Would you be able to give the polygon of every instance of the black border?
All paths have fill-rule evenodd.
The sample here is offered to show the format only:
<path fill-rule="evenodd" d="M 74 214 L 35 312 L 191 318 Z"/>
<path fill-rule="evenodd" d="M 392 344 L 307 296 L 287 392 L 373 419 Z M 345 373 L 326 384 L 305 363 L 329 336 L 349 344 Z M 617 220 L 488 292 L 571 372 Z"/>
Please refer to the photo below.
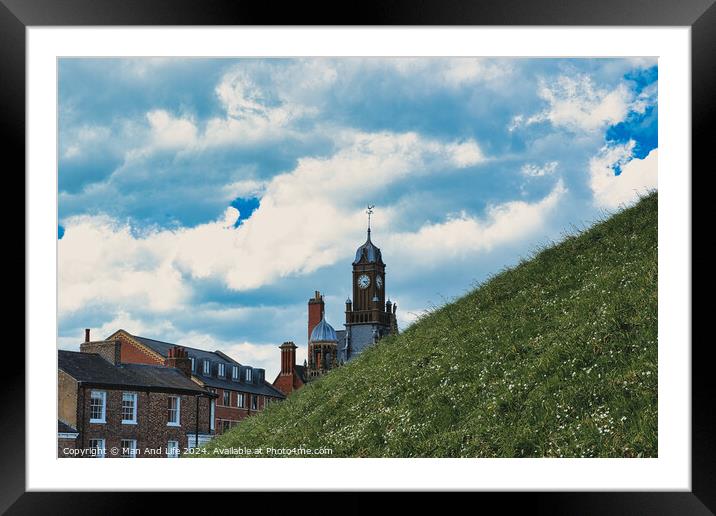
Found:
<path fill-rule="evenodd" d="M 392 0 L 367 0 L 326 5 L 288 2 L 280 4 L 263 0 L 207 0 L 203 2 L 184 0 L 0 0 L 0 114 L 3 132 L 3 171 L 25 170 L 25 30 L 27 26 L 100 25 L 514 25 L 691 26 L 692 41 L 692 165 L 706 174 L 714 169 L 709 145 L 713 145 L 708 131 L 716 117 L 716 6 L 713 0 Z M 710 514 L 716 511 L 716 426 L 711 415 L 714 405 L 714 377 L 707 352 L 712 339 L 707 339 L 700 345 L 692 345 L 692 491 L 688 493 L 480 493 L 480 507 L 470 501 L 468 507 L 489 509 L 485 502 L 498 502 L 501 512 L 519 507 L 534 512 L 550 514 Z M 17 338 L 3 342 L 0 436 L 0 510 L 13 514 L 51 513 L 56 514 L 122 514 L 148 508 L 150 494 L 128 493 L 25 493 L 25 398 L 24 354 Z M 220 500 L 204 506 L 203 511 L 250 510 L 247 503 L 263 511 L 281 510 L 281 500 L 273 495 L 255 495 L 253 503 L 245 496 L 235 505 L 216 493 Z M 322 505 L 333 512 L 372 512 L 377 506 L 353 494 L 350 501 Z M 294 494 L 285 510 L 323 512 L 308 496 Z M 8 258 L 18 271 L 26 262 L 24 233 L 15 240 L 15 252 Z M 187 506 L 188 494 L 161 494 L 164 511 Z M 422 494 L 412 494 L 412 502 L 425 503 Z M 6 197 L 20 197 L 5 189 Z"/>

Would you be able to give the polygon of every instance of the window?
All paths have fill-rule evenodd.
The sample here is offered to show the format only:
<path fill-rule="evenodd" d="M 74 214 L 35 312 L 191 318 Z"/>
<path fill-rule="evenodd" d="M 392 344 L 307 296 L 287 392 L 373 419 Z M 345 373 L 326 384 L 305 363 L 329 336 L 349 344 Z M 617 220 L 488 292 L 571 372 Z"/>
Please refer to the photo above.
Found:
<path fill-rule="evenodd" d="M 171 458 L 175 458 L 179 457 L 179 442 L 174 440 L 169 440 L 167 446 L 167 457 Z"/>
<path fill-rule="evenodd" d="M 137 424 L 137 393 L 129 392 L 124 392 L 122 399 L 122 424 Z"/>
<path fill-rule="evenodd" d="M 180 426 L 180 398 L 177 396 L 168 396 L 168 426 Z"/>
<path fill-rule="evenodd" d="M 237 393 L 237 407 L 241 408 L 245 408 L 245 395 L 242 393 Z"/>
<path fill-rule="evenodd" d="M 90 423 L 105 423 L 106 409 L 106 391 L 96 391 L 91 391 L 90 410 Z"/>
<path fill-rule="evenodd" d="M 194 357 L 190 357 L 191 366 L 191 370 L 192 372 L 196 371 L 196 366 L 195 359 Z"/>
<path fill-rule="evenodd" d="M 247 382 L 251 382 L 252 380 L 252 371 L 250 368 L 246 370 L 246 380 Z"/>
<path fill-rule="evenodd" d="M 136 458 L 137 446 L 137 441 L 134 439 L 121 439 L 121 457 Z"/>
<path fill-rule="evenodd" d="M 220 377 L 224 377 L 225 375 L 225 365 L 221 363 L 219 364 L 218 365 L 218 374 Z"/>
<path fill-rule="evenodd" d="M 89 444 L 91 456 L 95 458 L 103 458 L 105 455 L 105 439 L 90 439 Z"/>
<path fill-rule="evenodd" d="M 253 410 L 257 410 L 258 406 L 258 398 L 256 395 L 252 395 L 251 398 L 251 409 Z"/>
<path fill-rule="evenodd" d="M 221 429 L 222 433 L 226 432 L 227 431 L 231 428 L 231 421 L 227 420 L 221 420 Z"/>
<path fill-rule="evenodd" d="M 239 370 L 238 366 L 233 366 L 232 371 L 232 379 L 234 380 L 238 380 Z"/>
<path fill-rule="evenodd" d="M 231 404 L 230 397 L 231 399 L 231 392 L 227 390 L 224 390 L 223 393 L 223 404 L 226 406 L 230 406 Z"/>
<path fill-rule="evenodd" d="M 209 376 L 210 374 L 210 363 L 208 360 L 204 360 L 203 365 L 203 374 Z"/>

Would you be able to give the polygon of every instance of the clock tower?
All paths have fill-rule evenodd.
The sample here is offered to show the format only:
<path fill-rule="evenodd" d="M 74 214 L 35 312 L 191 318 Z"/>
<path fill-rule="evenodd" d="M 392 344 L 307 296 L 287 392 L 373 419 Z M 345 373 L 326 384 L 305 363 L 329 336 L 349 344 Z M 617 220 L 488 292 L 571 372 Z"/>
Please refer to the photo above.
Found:
<path fill-rule="evenodd" d="M 356 252 L 355 258 L 352 264 L 352 285 L 353 299 L 346 302 L 346 358 L 349 358 L 385 335 L 397 332 L 396 314 L 398 305 L 393 305 L 389 299 L 386 302 L 386 283 L 385 272 L 386 266 L 382 259 L 381 251 L 371 240 L 370 218 L 373 206 L 368 206 L 368 219 L 367 240 Z"/>

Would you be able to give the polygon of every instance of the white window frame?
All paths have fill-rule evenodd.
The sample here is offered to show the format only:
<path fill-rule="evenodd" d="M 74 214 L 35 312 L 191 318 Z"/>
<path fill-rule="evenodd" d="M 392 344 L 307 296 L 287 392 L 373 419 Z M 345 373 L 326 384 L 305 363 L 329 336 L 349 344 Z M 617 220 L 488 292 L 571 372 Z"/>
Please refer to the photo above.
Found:
<path fill-rule="evenodd" d="M 176 421 L 169 420 L 169 408 L 167 405 L 167 413 L 168 419 L 167 426 L 176 426 L 176 427 L 180 426 L 181 422 L 180 416 L 181 398 L 179 395 L 172 395 L 167 398 L 174 398 L 176 401 Z"/>
<path fill-rule="evenodd" d="M 90 449 L 95 449 L 99 450 L 96 454 L 90 455 L 94 458 L 104 458 L 106 450 L 106 440 L 103 438 L 94 438 L 89 440 Z M 97 442 L 102 446 L 92 446 L 92 442 Z"/>
<path fill-rule="evenodd" d="M 206 360 L 204 360 L 203 369 L 203 374 L 207 376 L 210 376 L 211 372 L 211 366 L 210 361 Z"/>
<path fill-rule="evenodd" d="M 120 452 L 121 452 L 120 456 L 124 458 L 136 458 L 137 454 L 137 439 L 120 439 Z M 124 453 L 125 447 L 122 443 L 127 442 L 131 443 L 129 448 L 130 452 L 127 457 Z"/>
<path fill-rule="evenodd" d="M 194 357 L 190 357 L 191 366 L 191 370 L 192 372 L 196 371 L 196 362 Z"/>
<path fill-rule="evenodd" d="M 222 395 L 222 402 L 224 406 L 230 407 L 231 405 L 231 391 L 227 389 L 224 389 Z M 228 396 L 228 403 L 227 400 L 227 394 Z"/>
<path fill-rule="evenodd" d="M 239 374 L 239 370 L 238 366 L 234 365 L 232 369 L 232 379 L 234 380 L 238 380 Z"/>
<path fill-rule="evenodd" d="M 167 458 L 178 458 L 179 456 L 179 441 L 173 440 L 169 440 L 167 443 Z M 169 454 L 172 449 L 173 453 Z"/>
<path fill-rule="evenodd" d="M 107 391 L 96 390 L 92 390 L 90 398 L 90 423 L 97 423 L 106 424 Z M 101 410 L 101 418 L 92 418 L 92 399 L 99 399 L 96 396 L 96 393 L 102 401 Z"/>
<path fill-rule="evenodd" d="M 237 393 L 237 407 L 240 408 L 246 408 L 245 398 L 245 394 L 241 392 Z"/>
<path fill-rule="evenodd" d="M 258 410 L 259 403 L 258 402 L 258 395 L 251 395 L 250 401 L 251 405 L 251 410 Z M 255 408 L 254 405 L 254 399 L 256 401 Z"/>
<path fill-rule="evenodd" d="M 223 363 L 219 363 L 218 366 L 218 376 L 223 377 L 225 376 L 225 366 Z"/>
<path fill-rule="evenodd" d="M 248 368 L 246 371 L 246 382 L 251 382 L 252 380 L 252 369 Z"/>
<path fill-rule="evenodd" d="M 122 424 L 137 424 L 138 402 L 138 396 L 136 392 L 122 392 L 122 404 L 121 408 Z M 132 419 L 124 419 L 124 404 L 126 396 L 132 396 L 133 400 L 133 415 Z"/>

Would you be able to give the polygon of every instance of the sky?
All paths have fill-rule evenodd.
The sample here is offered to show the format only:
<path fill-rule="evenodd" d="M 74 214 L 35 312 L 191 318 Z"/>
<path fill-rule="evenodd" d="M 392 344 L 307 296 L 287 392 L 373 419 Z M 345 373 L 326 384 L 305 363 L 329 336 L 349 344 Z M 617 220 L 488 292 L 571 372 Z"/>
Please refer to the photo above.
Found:
<path fill-rule="evenodd" d="M 279 372 L 279 344 L 292 339 L 297 345 L 301 364 L 306 351 L 307 301 L 316 289 L 325 294 L 327 321 L 341 330 L 345 300 L 351 295 L 351 261 L 366 237 L 366 205 L 375 205 L 371 221 L 373 242 L 381 248 L 386 266 L 386 295 L 398 305 L 398 324 L 403 329 L 425 312 L 461 295 L 543 247 L 633 202 L 657 185 L 658 67 L 655 58 L 583 59 L 397 58 L 215 59 L 192 58 L 78 59 L 59 60 L 58 279 L 59 348 L 77 350 L 87 327 L 98 340 L 122 328 L 134 334 L 203 349 L 224 351 L 244 364 L 265 368 L 270 381 Z"/>

